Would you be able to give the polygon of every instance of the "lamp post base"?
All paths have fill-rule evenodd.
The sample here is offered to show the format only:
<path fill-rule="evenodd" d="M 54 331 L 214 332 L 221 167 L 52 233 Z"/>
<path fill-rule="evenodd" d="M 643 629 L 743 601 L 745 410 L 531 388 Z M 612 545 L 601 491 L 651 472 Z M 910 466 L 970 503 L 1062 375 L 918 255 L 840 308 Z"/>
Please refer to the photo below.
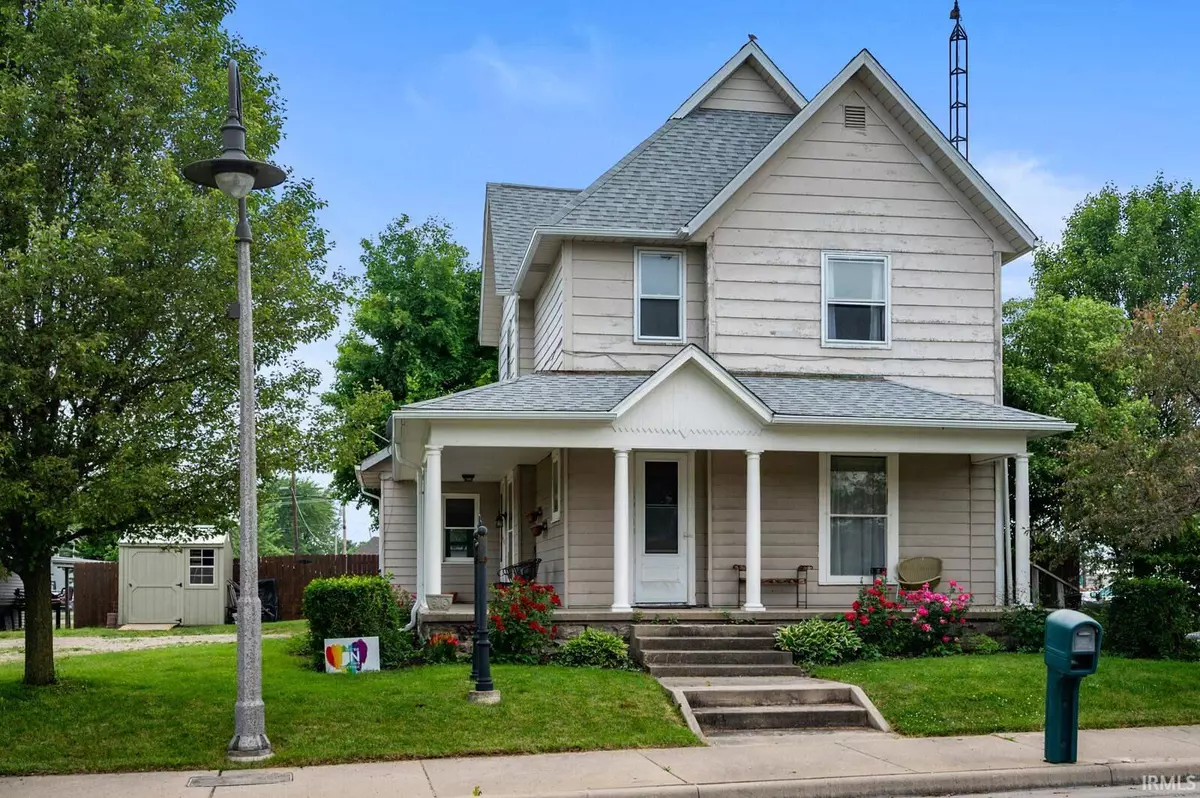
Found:
<path fill-rule="evenodd" d="M 497 690 L 480 691 L 474 690 L 469 692 L 468 697 L 469 702 L 478 705 L 495 705 L 501 702 L 501 692 Z"/>
<path fill-rule="evenodd" d="M 227 750 L 227 757 L 230 761 L 239 762 L 257 762 L 266 760 L 272 757 L 274 753 L 269 741 L 265 734 L 232 737 Z"/>

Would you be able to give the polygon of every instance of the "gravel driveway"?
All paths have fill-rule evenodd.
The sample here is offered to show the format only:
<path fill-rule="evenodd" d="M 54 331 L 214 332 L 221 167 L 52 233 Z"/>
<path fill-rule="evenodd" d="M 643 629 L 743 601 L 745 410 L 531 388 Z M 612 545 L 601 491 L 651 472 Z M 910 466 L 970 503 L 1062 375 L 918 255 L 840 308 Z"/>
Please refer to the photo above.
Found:
<path fill-rule="evenodd" d="M 55 639 L 55 657 L 137 650 L 184 645 L 227 643 L 236 642 L 236 634 L 215 634 L 211 635 L 186 635 L 131 637 L 59 637 Z M 0 640 L 0 664 L 24 659 L 24 640 L 20 638 Z M 288 634 L 265 634 L 263 638 L 288 638 Z"/>

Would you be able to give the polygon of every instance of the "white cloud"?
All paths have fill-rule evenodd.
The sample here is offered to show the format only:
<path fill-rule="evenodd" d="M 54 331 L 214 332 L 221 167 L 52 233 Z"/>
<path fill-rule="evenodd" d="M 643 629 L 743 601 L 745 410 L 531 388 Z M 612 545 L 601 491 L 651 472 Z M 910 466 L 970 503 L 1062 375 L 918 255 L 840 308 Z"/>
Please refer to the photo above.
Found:
<path fill-rule="evenodd" d="M 1053 172 L 1040 158 L 1014 152 L 999 151 L 976 159 L 974 165 L 1042 240 L 1048 243 L 1057 242 L 1061 236 L 1066 218 L 1090 190 L 1090 184 L 1082 178 Z M 1030 282 L 1032 257 L 1027 255 L 1006 266 L 1003 275 L 1003 294 L 1006 299 L 1031 294 Z"/>

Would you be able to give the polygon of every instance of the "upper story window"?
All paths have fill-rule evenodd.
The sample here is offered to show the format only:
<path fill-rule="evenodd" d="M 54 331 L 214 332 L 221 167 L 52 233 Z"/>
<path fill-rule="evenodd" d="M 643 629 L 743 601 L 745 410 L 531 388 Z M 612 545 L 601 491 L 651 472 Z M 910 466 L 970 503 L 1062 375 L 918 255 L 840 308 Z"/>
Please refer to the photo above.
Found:
<path fill-rule="evenodd" d="M 827 253 L 822 254 L 822 343 L 827 346 L 890 347 L 890 257 L 886 255 L 853 253 Z"/>
<path fill-rule="evenodd" d="M 681 342 L 684 337 L 684 289 L 685 283 L 683 255 L 681 251 L 644 250 L 639 248 L 636 252 L 635 299 L 635 340 L 649 342 Z"/>

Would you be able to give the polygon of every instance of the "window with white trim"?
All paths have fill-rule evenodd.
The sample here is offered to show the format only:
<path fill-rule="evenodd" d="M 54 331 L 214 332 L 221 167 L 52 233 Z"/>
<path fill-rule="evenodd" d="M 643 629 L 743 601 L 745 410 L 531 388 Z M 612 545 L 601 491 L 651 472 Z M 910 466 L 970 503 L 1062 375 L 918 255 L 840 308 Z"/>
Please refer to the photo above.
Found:
<path fill-rule="evenodd" d="M 822 343 L 828 346 L 886 347 L 890 345 L 890 256 L 873 254 L 822 253 Z"/>
<path fill-rule="evenodd" d="M 444 556 L 445 561 L 456 561 L 473 560 L 473 537 L 479 515 L 479 496 L 474 494 L 445 494 L 443 498 Z"/>
<path fill-rule="evenodd" d="M 898 479 L 896 455 L 879 456 L 822 454 L 820 487 L 822 512 L 819 547 L 822 582 L 856 584 L 868 580 L 881 569 L 887 569 L 897 558 L 898 537 L 897 516 L 898 498 L 895 494 Z"/>
<path fill-rule="evenodd" d="M 198 586 L 215 584 L 215 548 L 191 548 L 189 552 L 189 571 L 188 584 Z"/>
<path fill-rule="evenodd" d="M 637 249 L 636 254 L 635 297 L 635 340 L 649 342 L 680 342 L 684 339 L 685 305 L 684 293 L 685 281 L 683 252 L 675 250 L 668 251 Z"/>
<path fill-rule="evenodd" d="M 562 485 L 561 450 L 552 450 L 551 457 L 551 522 L 557 522 L 561 519 Z"/>

